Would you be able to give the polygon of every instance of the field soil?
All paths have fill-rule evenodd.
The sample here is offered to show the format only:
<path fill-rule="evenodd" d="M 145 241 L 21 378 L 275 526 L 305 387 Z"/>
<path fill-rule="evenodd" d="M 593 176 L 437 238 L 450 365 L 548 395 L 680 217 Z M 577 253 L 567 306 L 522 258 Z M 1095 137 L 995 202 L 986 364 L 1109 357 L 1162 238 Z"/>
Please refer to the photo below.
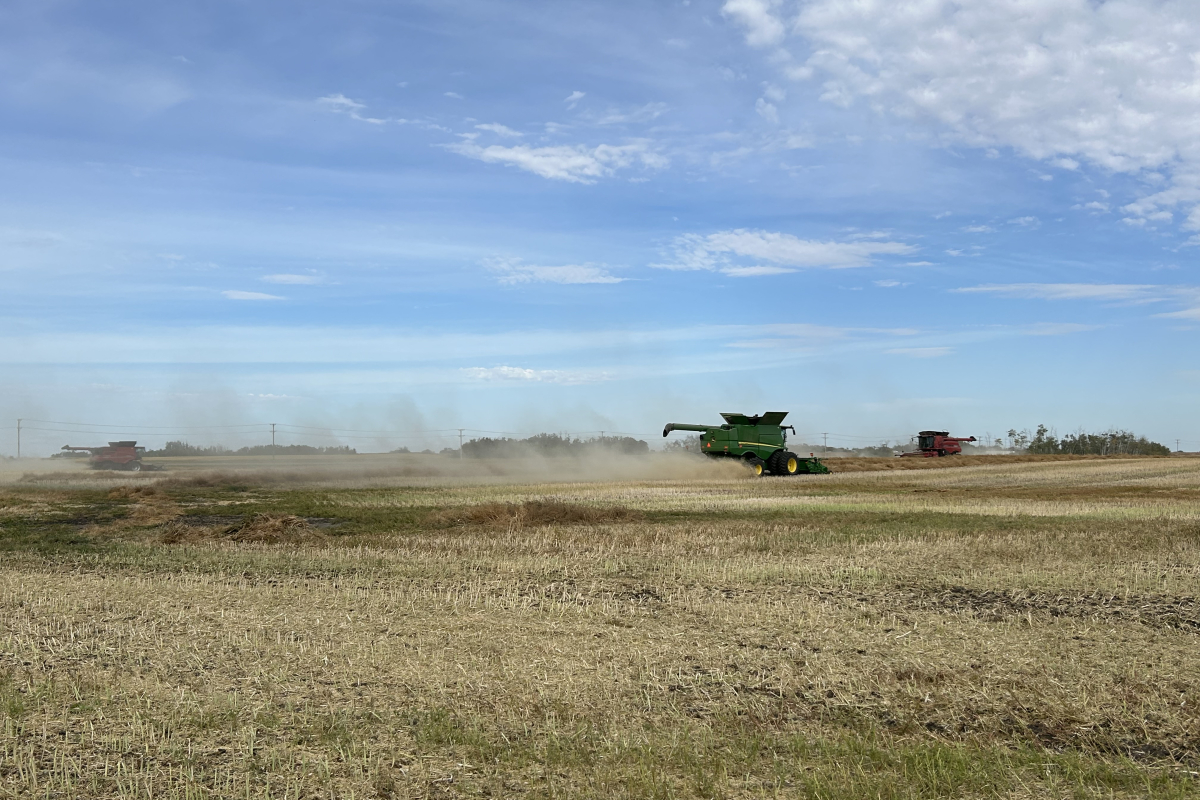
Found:
<path fill-rule="evenodd" d="M 0 473 L 0 796 L 215 798 L 700 797 L 925 798 L 1200 797 L 1200 459 L 959 458 L 830 460 L 834 474 L 754 480 L 738 467 L 679 456 L 580 462 L 465 462 L 426 456 L 169 460 L 166 471 L 133 475 L 41 462 Z"/>

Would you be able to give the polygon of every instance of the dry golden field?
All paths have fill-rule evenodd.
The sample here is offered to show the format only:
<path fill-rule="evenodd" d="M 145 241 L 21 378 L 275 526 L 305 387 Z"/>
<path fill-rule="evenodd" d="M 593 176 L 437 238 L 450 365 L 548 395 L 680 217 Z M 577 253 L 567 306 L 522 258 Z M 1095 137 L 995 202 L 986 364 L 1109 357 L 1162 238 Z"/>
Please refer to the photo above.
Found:
<path fill-rule="evenodd" d="M 91 473 L 73 464 L 0 474 L 0 797 L 276 798 L 541 797 L 1083 798 L 1200 797 L 1200 459 L 930 459 L 888 470 L 900 460 L 831 460 L 836 475 L 752 480 L 736 467 L 656 457 L 604 464 L 467 462 L 425 458 L 310 459 L 293 462 L 178 460 L 161 473 Z"/>

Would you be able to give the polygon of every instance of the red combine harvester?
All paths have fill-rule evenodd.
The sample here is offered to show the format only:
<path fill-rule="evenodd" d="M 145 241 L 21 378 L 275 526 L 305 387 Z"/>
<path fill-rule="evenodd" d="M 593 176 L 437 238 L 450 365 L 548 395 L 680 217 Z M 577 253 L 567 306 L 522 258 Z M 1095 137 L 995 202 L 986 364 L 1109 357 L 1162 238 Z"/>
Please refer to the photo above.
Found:
<path fill-rule="evenodd" d="M 975 436 L 964 438 L 950 436 L 948 431 L 920 431 L 917 440 L 919 449 L 917 451 L 901 453 L 900 457 L 939 457 L 958 454 L 962 453 L 961 442 L 976 442 Z"/>
<path fill-rule="evenodd" d="M 109 442 L 107 446 L 101 447 L 85 447 L 63 446 L 61 450 L 77 452 L 88 452 L 92 455 L 89 460 L 89 466 L 93 469 L 122 470 L 138 472 L 144 469 L 155 469 L 148 465 L 143 465 L 142 458 L 145 448 L 136 446 L 136 441 Z"/>

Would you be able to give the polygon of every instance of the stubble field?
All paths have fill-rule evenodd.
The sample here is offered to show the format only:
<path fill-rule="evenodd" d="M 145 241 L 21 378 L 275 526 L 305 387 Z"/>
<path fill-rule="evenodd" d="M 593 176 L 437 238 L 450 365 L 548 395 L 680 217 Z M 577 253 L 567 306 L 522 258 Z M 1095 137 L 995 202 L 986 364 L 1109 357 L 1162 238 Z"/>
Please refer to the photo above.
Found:
<path fill-rule="evenodd" d="M 727 466 L 648 458 L 589 470 L 570 464 L 413 468 L 414 460 L 355 471 L 319 460 L 218 471 L 180 462 L 166 472 L 128 476 L 69 469 L 0 478 L 0 797 L 463 797 L 1195 797 L 1200 789 L 1200 459 L 988 460 L 894 470 L 847 462 L 839 474 L 755 481 Z"/>

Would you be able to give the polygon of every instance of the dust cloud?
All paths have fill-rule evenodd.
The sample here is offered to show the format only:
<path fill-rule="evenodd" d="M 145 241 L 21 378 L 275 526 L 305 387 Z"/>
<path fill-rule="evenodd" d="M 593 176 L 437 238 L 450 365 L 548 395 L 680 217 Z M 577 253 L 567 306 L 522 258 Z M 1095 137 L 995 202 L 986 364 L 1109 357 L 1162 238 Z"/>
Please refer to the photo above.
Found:
<path fill-rule="evenodd" d="M 44 486 L 58 488 L 101 488 L 125 485 L 152 485 L 165 487 L 244 486 L 356 488 L 474 484 L 522 484 L 643 481 L 652 480 L 710 480 L 751 479 L 751 474 L 739 462 L 714 460 L 688 453 L 652 453 L 634 456 L 611 454 L 583 457 L 478 459 L 426 454 L 366 454 L 339 456 L 219 456 L 145 459 L 148 470 L 138 473 L 92 469 L 77 461 L 37 459 L 0 462 L 0 485 Z"/>

